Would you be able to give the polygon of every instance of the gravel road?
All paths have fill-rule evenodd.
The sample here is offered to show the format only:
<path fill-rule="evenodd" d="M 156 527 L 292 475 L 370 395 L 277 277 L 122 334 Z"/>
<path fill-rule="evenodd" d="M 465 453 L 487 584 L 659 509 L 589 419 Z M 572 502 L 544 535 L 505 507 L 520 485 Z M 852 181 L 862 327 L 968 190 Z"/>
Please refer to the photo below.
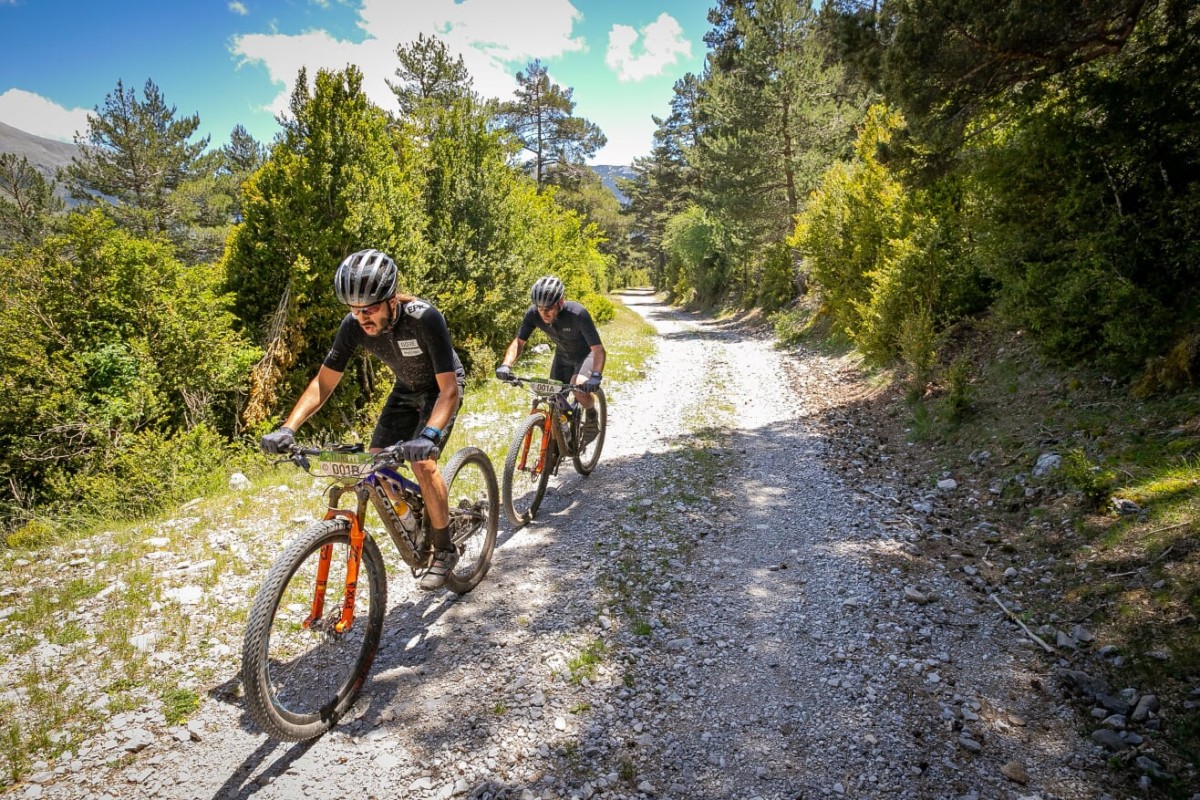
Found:
<path fill-rule="evenodd" d="M 772 800 L 827 797 L 1100 799 L 1106 797 L 1104 756 L 1080 731 L 1077 714 L 1052 691 L 1041 654 L 1000 613 L 943 566 L 920 558 L 920 533 L 894 506 L 838 477 L 828 467 L 829 444 L 816 418 L 855 390 L 846 365 L 833 356 L 777 349 L 763 335 L 670 308 L 646 292 L 621 298 L 658 329 L 658 347 L 642 381 L 610 387 L 610 434 L 596 472 L 582 479 L 565 464 L 534 523 L 516 532 L 503 525 L 491 573 L 472 595 L 422 594 L 406 573 L 393 568 L 383 645 L 359 705 L 331 733 L 303 746 L 269 741 L 246 715 L 236 686 L 236 638 L 223 661 L 223 678 L 185 728 L 168 728 L 157 711 L 128 711 L 112 717 L 105 731 L 13 793 L 25 797 L 86 798 L 633 798 Z"/>

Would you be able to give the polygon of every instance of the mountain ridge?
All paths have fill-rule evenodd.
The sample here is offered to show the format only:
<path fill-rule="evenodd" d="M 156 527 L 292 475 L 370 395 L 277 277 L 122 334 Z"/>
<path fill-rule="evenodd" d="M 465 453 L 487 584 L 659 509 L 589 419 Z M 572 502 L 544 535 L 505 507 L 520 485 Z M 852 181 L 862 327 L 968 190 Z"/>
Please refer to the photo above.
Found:
<path fill-rule="evenodd" d="M 72 143 L 61 142 L 32 134 L 0 121 L 0 153 L 12 153 L 25 158 L 48 180 L 54 180 L 58 169 L 69 165 L 72 159 L 78 155 L 79 147 Z"/>
<path fill-rule="evenodd" d="M 629 198 L 622 193 L 617 186 L 616 179 L 633 179 L 635 175 L 633 168 L 628 165 L 592 165 L 591 169 L 601 178 L 602 184 L 611 191 L 623 205 L 629 203 Z"/>
<path fill-rule="evenodd" d="M 41 137 L 0 121 L 0 153 L 13 153 L 20 157 L 24 157 L 49 181 L 55 180 L 59 169 L 68 166 L 81 150 L 77 145 Z M 622 204 L 627 204 L 630 200 L 617 186 L 617 179 L 631 179 L 636 176 L 631 165 L 594 165 L 590 168 L 600 177 L 603 185 L 611 191 Z"/>

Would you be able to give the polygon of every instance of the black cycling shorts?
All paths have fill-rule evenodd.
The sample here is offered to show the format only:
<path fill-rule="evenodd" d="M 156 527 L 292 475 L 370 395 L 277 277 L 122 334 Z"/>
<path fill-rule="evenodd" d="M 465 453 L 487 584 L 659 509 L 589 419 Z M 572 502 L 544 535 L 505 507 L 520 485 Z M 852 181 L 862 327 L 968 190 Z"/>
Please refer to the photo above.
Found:
<path fill-rule="evenodd" d="M 417 437 L 426 425 L 440 393 L 436 391 L 415 394 L 393 390 L 382 409 L 371 439 L 371 449 L 381 449 Z M 459 407 L 453 414 L 443 430 L 439 450 L 444 453 L 462 404 L 464 386 L 459 385 L 460 395 Z"/>
<path fill-rule="evenodd" d="M 583 373 L 590 377 L 594 354 L 590 353 L 581 363 L 572 362 L 565 359 L 560 359 L 558 351 L 556 351 L 550 370 L 550 379 L 557 382 L 574 384 L 576 376 Z"/>

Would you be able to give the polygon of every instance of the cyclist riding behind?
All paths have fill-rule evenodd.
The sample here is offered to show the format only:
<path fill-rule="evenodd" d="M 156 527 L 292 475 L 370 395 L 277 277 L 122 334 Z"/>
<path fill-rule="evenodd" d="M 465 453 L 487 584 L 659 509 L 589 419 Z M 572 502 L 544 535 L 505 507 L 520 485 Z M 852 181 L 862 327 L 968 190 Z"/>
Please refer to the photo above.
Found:
<path fill-rule="evenodd" d="M 550 379 L 576 386 L 575 397 L 586 411 L 581 433 L 585 444 L 590 443 L 599 433 L 597 413 L 591 393 L 599 388 L 607 354 L 588 311 L 578 301 L 564 301 L 565 288 L 561 280 L 554 276 L 545 276 L 538 279 L 531 288 L 531 304 L 520 325 L 515 339 L 511 342 L 495 372 L 497 378 L 507 381 L 513 380 L 512 366 L 520 356 L 535 328 L 542 330 L 557 346 L 550 370 Z"/>
<path fill-rule="evenodd" d="M 458 559 L 449 531 L 448 489 L 435 461 L 451 434 L 462 400 L 466 373 L 452 345 L 445 317 L 430 303 L 412 295 L 397 293 L 397 266 L 389 256 L 371 248 L 348 255 L 338 268 L 334 277 L 335 294 L 350 310 L 341 323 L 332 346 L 321 367 L 279 429 L 262 437 L 261 446 L 266 453 L 283 453 L 294 443 L 294 431 L 321 408 L 341 379 L 350 360 L 360 347 L 379 358 L 395 374 L 395 383 L 378 420 L 370 441 L 370 453 L 394 450 L 410 463 L 421 489 L 432 530 L 433 562 L 419 583 L 421 589 L 434 590 L 444 586 L 445 576 Z"/>

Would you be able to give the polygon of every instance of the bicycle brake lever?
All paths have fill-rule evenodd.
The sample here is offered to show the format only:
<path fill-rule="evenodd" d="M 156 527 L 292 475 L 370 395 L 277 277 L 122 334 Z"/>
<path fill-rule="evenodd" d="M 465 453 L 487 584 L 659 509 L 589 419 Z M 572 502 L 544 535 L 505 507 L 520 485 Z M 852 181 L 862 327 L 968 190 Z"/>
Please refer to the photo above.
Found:
<path fill-rule="evenodd" d="M 273 460 L 271 465 L 276 466 L 285 463 L 290 463 L 301 467 L 308 471 L 310 465 L 306 457 L 301 454 L 294 454 L 286 457 Z"/>
<path fill-rule="evenodd" d="M 404 462 L 403 457 L 396 451 L 391 448 L 387 448 L 375 454 L 372 460 L 373 465 L 377 467 L 382 466 L 394 467 Z"/>

